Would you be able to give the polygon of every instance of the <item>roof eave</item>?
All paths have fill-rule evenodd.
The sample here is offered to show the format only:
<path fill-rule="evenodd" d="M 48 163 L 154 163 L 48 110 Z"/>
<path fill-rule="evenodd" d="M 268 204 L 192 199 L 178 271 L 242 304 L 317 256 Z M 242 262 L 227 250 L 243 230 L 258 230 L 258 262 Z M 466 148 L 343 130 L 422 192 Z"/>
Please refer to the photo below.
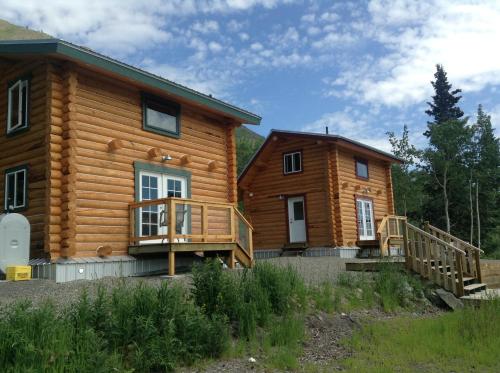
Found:
<path fill-rule="evenodd" d="M 99 54 L 95 52 L 81 48 L 57 39 L 43 39 L 39 40 L 0 41 L 0 53 L 13 54 L 55 54 L 73 60 L 79 61 L 138 82 L 169 93 L 200 105 L 204 106 L 240 121 L 241 123 L 259 125 L 261 121 L 261 117 L 186 87 L 177 84 L 149 73 Z"/>

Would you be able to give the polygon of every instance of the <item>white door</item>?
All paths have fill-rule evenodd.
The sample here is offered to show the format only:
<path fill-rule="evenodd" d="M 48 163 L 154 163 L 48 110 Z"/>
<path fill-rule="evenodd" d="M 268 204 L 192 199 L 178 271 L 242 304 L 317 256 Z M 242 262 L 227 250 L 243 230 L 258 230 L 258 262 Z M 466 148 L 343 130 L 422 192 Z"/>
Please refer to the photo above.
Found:
<path fill-rule="evenodd" d="M 358 229 L 359 235 L 359 240 L 374 240 L 375 238 L 374 222 L 373 215 L 373 204 L 371 200 L 360 198 L 356 200 Z"/>
<path fill-rule="evenodd" d="M 140 179 L 140 201 L 159 199 L 169 197 L 186 198 L 187 192 L 187 184 L 185 178 L 163 174 L 159 174 L 147 172 L 141 172 Z M 168 235 L 167 224 L 167 217 L 164 210 L 164 205 L 156 205 L 142 208 L 139 215 L 139 222 L 140 236 L 144 237 L 149 236 Z M 182 205 L 177 205 L 176 226 L 176 232 L 180 234 L 185 234 L 187 230 L 187 207 Z M 152 238 L 151 240 L 141 241 L 144 243 L 153 243 L 166 242 L 166 239 L 158 239 Z"/>
<path fill-rule="evenodd" d="M 288 199 L 288 207 L 289 229 L 289 233 L 290 243 L 306 242 L 306 231 L 305 212 L 304 197 L 293 197 Z"/>

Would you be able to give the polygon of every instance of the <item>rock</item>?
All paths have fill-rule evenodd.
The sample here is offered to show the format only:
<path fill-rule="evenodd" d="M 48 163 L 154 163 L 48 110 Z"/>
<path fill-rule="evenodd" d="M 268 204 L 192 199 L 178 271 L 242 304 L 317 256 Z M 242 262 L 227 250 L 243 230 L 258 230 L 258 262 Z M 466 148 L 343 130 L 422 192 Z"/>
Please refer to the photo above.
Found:
<path fill-rule="evenodd" d="M 439 297 L 441 299 L 453 310 L 460 309 L 464 307 L 464 305 L 462 301 L 454 296 L 453 294 L 443 289 L 438 289 L 437 288 L 436 293 Z"/>
<path fill-rule="evenodd" d="M 257 360 L 255 358 L 251 357 L 247 360 L 251 363 L 256 363 Z"/>

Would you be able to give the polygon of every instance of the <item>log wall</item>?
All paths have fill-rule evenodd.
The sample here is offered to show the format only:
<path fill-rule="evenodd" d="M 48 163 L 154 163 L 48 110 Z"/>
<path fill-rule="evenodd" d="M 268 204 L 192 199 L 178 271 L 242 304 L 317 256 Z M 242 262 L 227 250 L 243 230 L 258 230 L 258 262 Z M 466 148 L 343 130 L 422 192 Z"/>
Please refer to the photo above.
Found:
<path fill-rule="evenodd" d="M 355 158 L 358 154 L 338 147 L 337 151 L 338 161 L 339 196 L 338 209 L 341 217 L 340 219 L 341 227 L 340 229 L 342 238 L 337 240 L 337 245 L 354 245 L 358 238 L 356 211 L 356 196 L 373 199 L 374 220 L 381 219 L 384 215 L 392 213 L 392 190 L 387 187 L 390 185 L 390 165 L 386 162 L 373 158 L 362 157 L 368 160 L 368 165 L 369 179 L 367 180 L 356 177 L 355 166 Z"/>
<path fill-rule="evenodd" d="M 62 169 L 60 174 L 55 163 L 52 169 L 54 183 L 61 183 L 61 198 L 54 197 L 54 204 L 61 204 L 60 208 L 54 208 L 52 216 L 54 237 L 61 231 L 60 251 L 63 256 L 95 256 L 97 247 L 103 245 L 112 246 L 114 256 L 127 253 L 129 234 L 128 205 L 135 199 L 134 178 L 134 160 L 163 166 L 187 170 L 192 173 L 191 186 L 192 199 L 219 202 L 235 202 L 235 170 L 234 125 L 190 107 L 182 106 L 181 137 L 177 139 L 143 130 L 141 92 L 138 88 L 96 74 L 78 67 L 68 65 L 54 68 L 62 70 L 54 76 L 52 95 L 62 99 L 52 100 L 53 127 L 60 131 L 59 122 L 62 126 L 61 163 Z M 173 157 L 172 161 L 162 162 L 161 157 L 168 154 Z M 58 249 L 57 243 L 50 247 L 55 254 Z M 57 145 L 59 138 L 55 133 L 53 143 Z M 59 224 L 58 213 L 62 216 Z M 114 140 L 114 146 L 108 145 Z"/>
<path fill-rule="evenodd" d="M 246 213 L 250 218 L 255 230 L 253 239 L 255 249 L 268 249 L 281 248 L 289 241 L 286 214 L 286 199 L 279 199 L 279 195 L 288 196 L 305 194 L 306 200 L 306 225 L 308 234 L 309 244 L 313 246 L 326 246 L 332 244 L 328 206 L 329 200 L 326 192 L 328 172 L 326 165 L 328 161 L 325 145 L 317 145 L 315 141 L 305 141 L 298 139 L 283 139 L 269 145 L 274 147 L 272 153 L 262 164 L 253 166 L 259 168 L 247 191 L 243 191 L 243 199 Z M 296 150 L 302 150 L 303 172 L 295 174 L 283 175 L 283 153 Z"/>
<path fill-rule="evenodd" d="M 355 170 L 355 156 L 360 155 L 333 143 L 329 143 L 291 136 L 270 142 L 252 165 L 251 178 L 242 193 L 245 210 L 255 228 L 254 237 L 254 249 L 280 249 L 289 242 L 286 200 L 280 200 L 279 195 L 290 196 L 302 194 L 306 196 L 308 243 L 310 247 L 355 245 L 358 237 L 356 217 L 356 195 L 373 199 L 375 220 L 393 212 L 390 163 L 362 155 L 369 160 L 369 180 L 363 180 L 356 177 Z M 289 175 L 283 175 L 283 153 L 302 150 L 303 172 Z"/>
<path fill-rule="evenodd" d="M 28 209 L 20 212 L 28 218 L 31 226 L 31 257 L 44 257 L 45 224 L 47 208 L 46 200 L 47 186 L 48 182 L 46 168 L 47 161 L 46 132 L 48 120 L 47 111 L 48 92 L 47 87 L 47 64 L 43 61 L 23 61 L 25 62 L 3 64 L 0 68 L 0 201 L 1 205 L 0 211 L 4 211 L 5 169 L 25 164 L 29 165 L 28 180 Z M 28 131 L 20 133 L 7 137 L 6 133 L 7 99 L 7 88 L 8 82 L 31 73 L 30 96 L 30 126 Z"/>

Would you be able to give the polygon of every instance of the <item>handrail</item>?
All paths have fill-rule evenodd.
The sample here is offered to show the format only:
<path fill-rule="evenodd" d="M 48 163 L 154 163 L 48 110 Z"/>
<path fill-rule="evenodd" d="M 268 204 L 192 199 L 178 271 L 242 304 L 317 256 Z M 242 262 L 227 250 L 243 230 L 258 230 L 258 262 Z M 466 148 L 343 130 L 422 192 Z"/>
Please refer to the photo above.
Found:
<path fill-rule="evenodd" d="M 415 226 L 409 223 L 407 223 L 407 225 L 417 232 L 430 239 L 434 240 L 438 243 L 442 244 L 442 245 L 459 252 L 463 254 L 467 254 L 462 250 L 439 238 Z"/>
<path fill-rule="evenodd" d="M 378 228 L 377 230 L 377 234 L 382 234 L 383 228 L 385 228 L 386 224 L 387 224 L 388 216 L 384 216 L 380 223 Z"/>
<path fill-rule="evenodd" d="M 466 253 L 462 250 L 455 247 L 449 243 L 407 222 L 406 222 L 403 229 L 406 261 L 407 267 L 420 274 L 422 277 L 427 278 L 458 296 L 464 296 L 464 274 L 463 265 Z"/>
<path fill-rule="evenodd" d="M 449 238 L 454 241 L 456 241 L 463 245 L 467 246 L 472 249 L 475 250 L 479 251 L 480 253 L 484 253 L 484 251 L 477 247 L 469 243 L 442 230 L 426 222 L 426 226 L 430 229 L 428 230 L 434 231 Z"/>
<path fill-rule="evenodd" d="M 252 225 L 246 218 L 239 210 L 240 209 L 235 208 L 235 210 L 234 210 L 237 216 L 241 218 L 245 223 L 248 227 L 252 229 L 253 232 L 254 230 L 254 229 Z"/>

